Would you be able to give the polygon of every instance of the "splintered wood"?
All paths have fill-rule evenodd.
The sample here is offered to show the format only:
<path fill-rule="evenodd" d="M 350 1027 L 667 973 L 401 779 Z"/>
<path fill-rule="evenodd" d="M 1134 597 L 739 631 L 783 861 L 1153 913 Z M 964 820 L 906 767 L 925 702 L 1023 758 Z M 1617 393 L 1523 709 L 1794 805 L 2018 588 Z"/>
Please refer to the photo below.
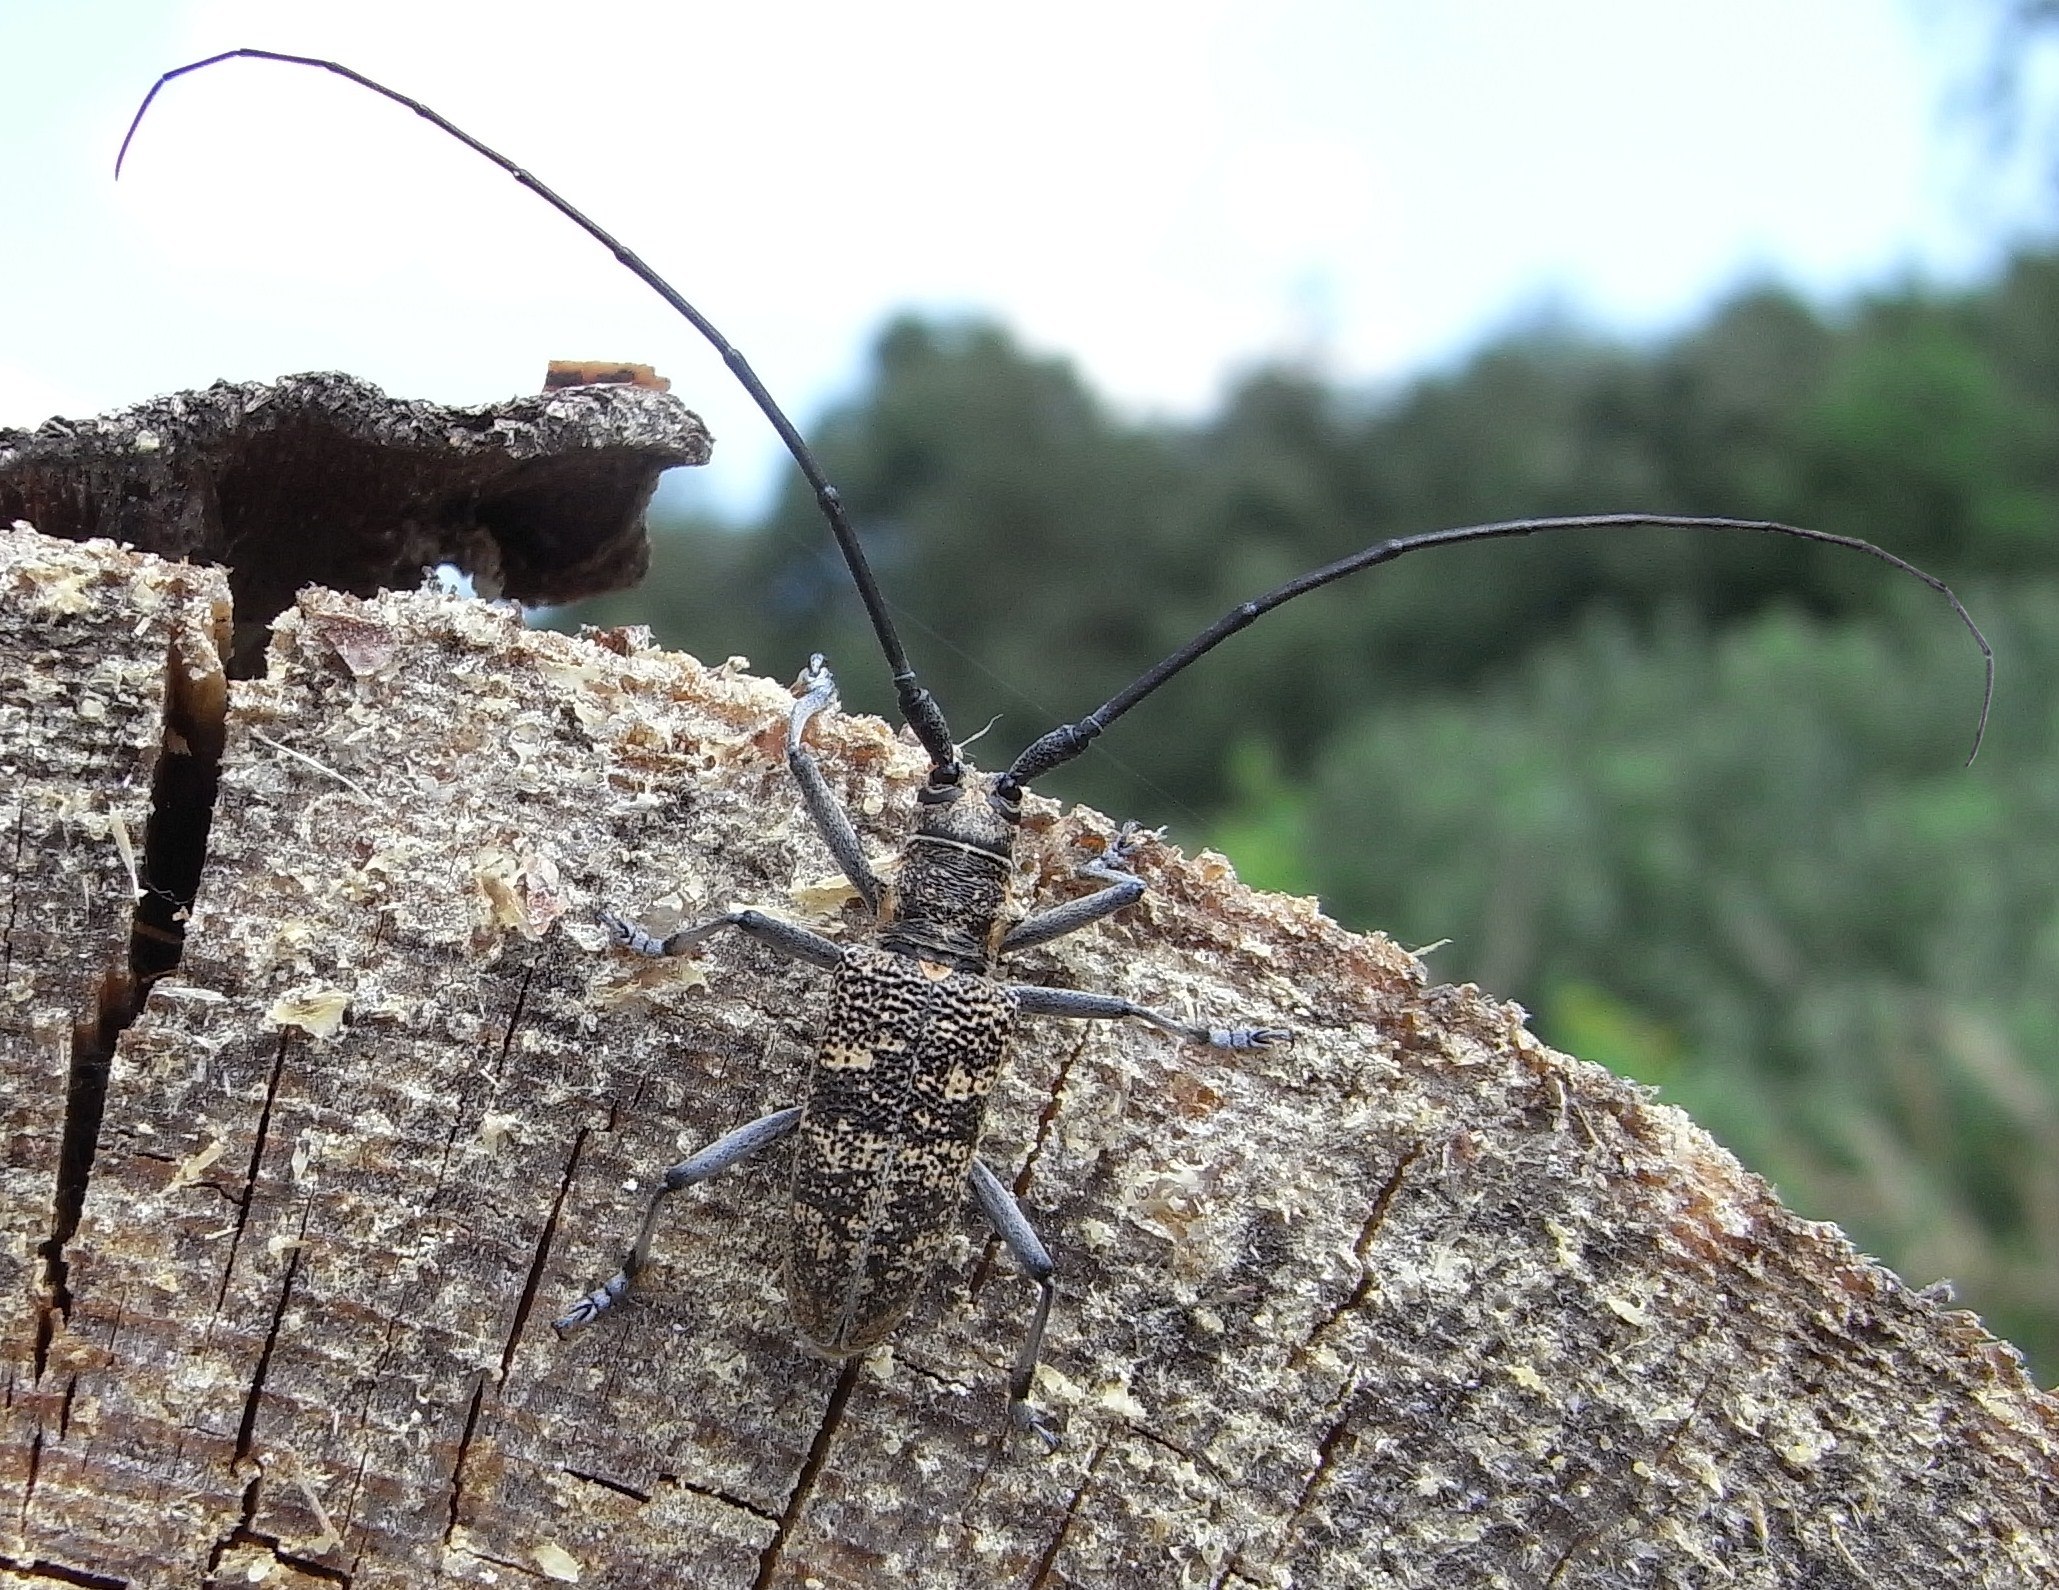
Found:
<path fill-rule="evenodd" d="M 1024 977 L 1294 1027 L 1293 1048 L 1216 1055 L 1112 1024 L 1025 1023 L 992 1112 L 985 1156 L 1020 1192 L 1058 1258 L 1061 1295 L 1036 1396 L 1064 1430 L 1055 1456 L 1004 1443 L 1004 1375 L 1034 1297 L 970 1210 L 923 1303 L 834 1403 L 838 1369 L 801 1351 L 776 1287 L 783 1155 L 675 1198 L 638 1300 L 563 1343 L 546 1322 L 616 1263 L 659 1167 L 799 1094 L 825 980 L 744 942 L 658 965 L 611 953 L 594 913 L 613 905 L 655 927 L 751 903 L 849 940 L 867 931 L 789 784 L 781 753 L 787 689 L 614 634 L 588 640 L 527 631 L 508 612 L 427 593 L 357 600 L 310 589 L 277 625 L 265 679 L 231 685 L 211 839 L 183 955 L 116 1042 L 75 1229 L 59 1240 L 55 1206 L 74 1034 L 124 955 L 143 840 L 171 667 L 215 643 L 223 592 L 216 575 L 17 532 L 0 537 L 0 729 L 13 811 L 5 989 L 7 1385 L 0 1411 L 0 1582 L 73 1584 L 882 1586 L 2025 1585 L 2059 1576 L 2059 1413 L 2006 1346 L 1790 1212 L 1676 1110 L 1531 1038 L 1515 1010 L 1468 989 L 1436 988 L 1386 939 L 1346 934 L 1306 902 L 1251 893 L 1213 856 L 1144 849 L 1145 905 L 1027 958 Z M 812 736 L 876 858 L 891 857 L 923 762 L 877 721 L 831 717 Z M 1019 887 L 1056 893 L 1112 825 L 1034 802 Z"/>

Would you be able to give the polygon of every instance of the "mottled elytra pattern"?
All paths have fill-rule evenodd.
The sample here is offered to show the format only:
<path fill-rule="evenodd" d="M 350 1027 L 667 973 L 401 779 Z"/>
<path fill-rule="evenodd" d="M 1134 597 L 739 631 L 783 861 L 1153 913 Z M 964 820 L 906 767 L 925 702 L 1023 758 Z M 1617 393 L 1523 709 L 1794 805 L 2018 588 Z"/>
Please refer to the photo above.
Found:
<path fill-rule="evenodd" d="M 809 1342 L 822 1352 L 842 1356 L 875 1346 L 907 1312 L 959 1218 L 970 1165 L 1015 1013 L 1015 995 L 988 979 L 869 946 L 850 946 L 835 976 L 824 1040 L 814 1061 L 795 1159 L 786 1290 L 795 1321 Z"/>

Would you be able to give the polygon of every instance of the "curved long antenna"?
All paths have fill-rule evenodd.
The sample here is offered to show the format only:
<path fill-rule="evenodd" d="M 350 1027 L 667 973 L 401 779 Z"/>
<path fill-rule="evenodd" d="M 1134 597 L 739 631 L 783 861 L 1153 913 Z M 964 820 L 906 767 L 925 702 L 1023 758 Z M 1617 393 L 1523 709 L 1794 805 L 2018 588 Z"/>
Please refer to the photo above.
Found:
<path fill-rule="evenodd" d="M 333 60 L 240 47 L 163 72 L 142 100 L 123 139 L 115 166 L 116 180 L 144 117 L 159 93 L 173 80 L 233 59 L 254 59 L 311 67 L 332 73 L 406 108 L 494 164 L 589 235 L 706 338 L 771 423 L 807 481 L 843 555 L 892 674 L 901 713 L 930 756 L 933 782 L 955 783 L 961 770 L 941 707 L 918 682 L 897 635 L 855 529 L 846 516 L 841 499 L 799 431 L 776 402 L 741 352 L 699 311 L 636 254 L 537 178 L 424 104 Z"/>
<path fill-rule="evenodd" d="M 1938 578 L 1866 540 L 1769 521 L 1640 514 L 1609 515 L 1509 520 L 1390 539 L 1301 576 L 1236 607 L 1081 720 L 1052 729 L 1023 752 L 1002 778 L 1003 788 L 1018 788 L 1079 756 L 1106 727 L 1213 648 L 1280 605 L 1350 575 L 1429 547 L 1578 529 L 1665 528 L 1774 534 L 1840 547 L 1875 557 L 1942 594 L 1976 641 L 1985 662 L 1985 688 L 1968 765 L 1977 755 L 1987 724 L 1994 686 L 1993 650 L 1957 596 Z"/>

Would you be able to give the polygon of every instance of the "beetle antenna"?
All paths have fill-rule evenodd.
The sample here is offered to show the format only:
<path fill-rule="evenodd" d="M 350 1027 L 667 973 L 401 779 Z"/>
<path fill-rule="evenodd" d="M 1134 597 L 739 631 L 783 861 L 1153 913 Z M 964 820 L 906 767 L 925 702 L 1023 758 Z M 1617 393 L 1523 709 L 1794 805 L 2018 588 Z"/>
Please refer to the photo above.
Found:
<path fill-rule="evenodd" d="M 1429 547 L 1578 529 L 1666 528 L 1775 534 L 1840 547 L 1875 557 L 1942 594 L 1975 640 L 1986 665 L 1984 691 L 1968 765 L 1978 753 L 1988 720 L 1994 685 L 1994 658 L 1990 645 L 1958 597 L 1940 579 L 1866 540 L 1769 521 L 1640 514 L 1610 515 L 1509 520 L 1390 539 L 1298 577 L 1236 607 L 1081 720 L 1052 729 L 1023 752 L 1003 777 L 1003 787 L 1018 788 L 1077 757 L 1106 727 L 1220 643 L 1280 605 L 1347 576 Z"/>
<path fill-rule="evenodd" d="M 771 423 L 810 486 L 847 565 L 890 670 L 903 717 L 930 756 L 934 783 L 956 783 L 961 769 L 942 710 L 928 690 L 920 685 L 899 639 L 856 532 L 845 512 L 842 500 L 799 431 L 776 402 L 741 352 L 696 308 L 635 253 L 533 175 L 424 104 L 333 60 L 240 47 L 162 73 L 145 95 L 123 139 L 115 166 L 116 179 L 147 111 L 161 91 L 173 80 L 233 59 L 263 60 L 310 67 L 332 73 L 406 108 L 488 160 L 563 215 L 611 253 L 617 261 L 684 317 L 711 345 Z"/>

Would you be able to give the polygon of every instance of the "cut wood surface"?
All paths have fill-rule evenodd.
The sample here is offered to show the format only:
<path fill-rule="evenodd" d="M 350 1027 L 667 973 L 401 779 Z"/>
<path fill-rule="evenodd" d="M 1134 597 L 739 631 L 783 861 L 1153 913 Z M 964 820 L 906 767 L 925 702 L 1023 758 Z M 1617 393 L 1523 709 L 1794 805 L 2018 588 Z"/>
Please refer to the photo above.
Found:
<path fill-rule="evenodd" d="M 1004 1434 L 1005 1374 L 1035 1295 L 970 1209 L 927 1297 L 891 1342 L 847 1373 L 800 1350 L 778 1292 L 783 1151 L 673 1200 L 641 1299 L 564 1342 L 547 1322 L 615 1266 L 658 1167 L 801 1091 L 825 978 L 744 942 L 657 965 L 611 951 L 593 916 L 610 905 L 658 926 L 750 903 L 851 941 L 870 931 L 791 789 L 781 750 L 788 689 L 612 633 L 584 639 L 526 630 L 511 611 L 432 593 L 305 593 L 276 623 L 264 678 L 221 682 L 229 589 L 217 573 L 17 531 L 0 535 L 0 741 L 14 810 L 0 1041 L 6 1128 L 0 1583 L 86 1585 L 1135 1586 L 2035 1586 L 2059 1582 L 2059 1407 L 1976 1319 L 1909 1288 L 1827 1226 L 1801 1220 L 1674 1108 L 1526 1033 L 1520 1011 L 1469 988 L 1431 987 L 1415 958 L 1295 900 L 1246 890 L 1219 858 L 1147 846 L 1140 907 L 1021 958 L 1021 976 L 1295 1029 L 1292 1048 L 1217 1055 L 1113 1023 L 1024 1022 L 983 1149 L 1057 1254 L 1062 1291 L 1036 1396 L 1064 1433 L 1056 1454 Z M 905 828 L 922 758 L 883 723 L 831 714 L 810 735 L 882 864 Z M 137 893 L 204 843 L 179 965 L 129 998 Z M 1062 896 L 1113 825 L 1033 800 L 1018 879 L 1021 898 Z"/>

